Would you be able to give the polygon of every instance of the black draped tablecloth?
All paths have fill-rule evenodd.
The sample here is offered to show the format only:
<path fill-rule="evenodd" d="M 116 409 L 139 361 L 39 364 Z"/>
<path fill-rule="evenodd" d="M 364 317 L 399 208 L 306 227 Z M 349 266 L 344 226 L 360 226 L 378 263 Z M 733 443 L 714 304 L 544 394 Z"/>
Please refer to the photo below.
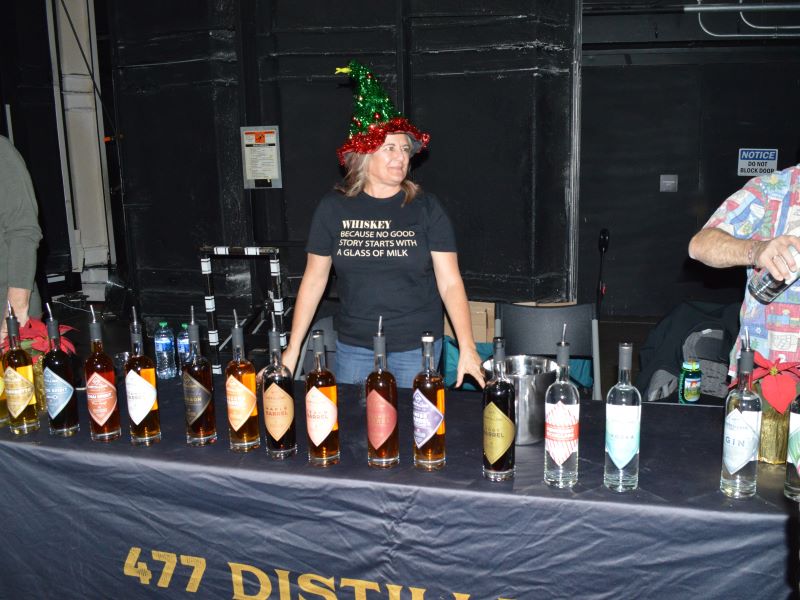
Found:
<path fill-rule="evenodd" d="M 298 419 L 299 456 L 284 462 L 269 459 L 263 448 L 245 455 L 229 452 L 222 381 L 215 381 L 220 438 L 215 446 L 194 449 L 185 444 L 181 385 L 177 380 L 158 383 L 164 441 L 152 447 L 132 447 L 125 427 L 122 440 L 107 444 L 90 442 L 84 396 L 80 396 L 81 430 L 74 439 L 53 438 L 46 430 L 16 439 L 6 428 L 0 431 L 0 507 L 4 540 L 0 547 L 0 597 L 9 598 L 344 598 L 360 600 L 610 598 L 787 598 L 797 591 L 798 508 L 782 496 L 783 467 L 759 466 L 759 495 L 747 501 L 729 500 L 718 491 L 723 417 L 722 408 L 651 404 L 643 407 L 640 489 L 620 496 L 602 487 L 604 404 L 587 401 L 581 406 L 580 481 L 573 491 L 550 490 L 542 481 L 543 444 L 517 448 L 517 476 L 512 483 L 490 483 L 481 477 L 481 402 L 479 393 L 447 393 L 447 466 L 439 473 L 422 473 L 411 467 L 411 393 L 401 389 L 401 465 L 385 472 L 367 467 L 364 413 L 355 388 L 340 385 L 341 463 L 326 470 L 307 465 L 304 417 Z M 303 416 L 304 404 L 299 389 L 295 406 Z M 128 423 L 123 399 L 123 423 Z"/>

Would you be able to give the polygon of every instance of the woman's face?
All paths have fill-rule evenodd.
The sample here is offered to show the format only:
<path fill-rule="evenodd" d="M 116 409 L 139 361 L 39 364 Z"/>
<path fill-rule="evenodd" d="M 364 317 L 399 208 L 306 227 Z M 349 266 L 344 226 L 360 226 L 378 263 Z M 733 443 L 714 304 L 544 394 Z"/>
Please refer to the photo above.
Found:
<path fill-rule="evenodd" d="M 383 144 L 378 150 L 371 155 L 366 174 L 368 183 L 372 186 L 399 187 L 406 177 L 412 148 L 407 134 L 388 134 Z"/>

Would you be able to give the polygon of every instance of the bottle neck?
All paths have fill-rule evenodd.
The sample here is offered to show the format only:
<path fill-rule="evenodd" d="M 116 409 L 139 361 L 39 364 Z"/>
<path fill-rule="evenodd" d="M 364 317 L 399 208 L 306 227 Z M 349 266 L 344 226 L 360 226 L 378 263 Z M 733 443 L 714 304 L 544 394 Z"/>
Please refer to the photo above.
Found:
<path fill-rule="evenodd" d="M 199 342 L 192 340 L 189 346 L 189 360 L 196 358 L 201 356 Z"/>
<path fill-rule="evenodd" d="M 60 350 L 60 336 L 49 337 L 49 350 L 51 351 Z"/>
<path fill-rule="evenodd" d="M 271 364 L 277 368 L 281 366 L 282 362 L 282 354 L 280 348 L 272 348 L 271 351 Z"/>
<path fill-rule="evenodd" d="M 748 391 L 752 391 L 753 387 L 752 372 L 740 372 L 737 387 L 738 391 L 742 392 L 747 390 Z"/>
<path fill-rule="evenodd" d="M 627 368 L 620 368 L 618 376 L 618 383 L 622 385 L 626 385 L 631 386 L 631 369 Z"/>
<path fill-rule="evenodd" d="M 434 371 L 435 369 L 433 354 L 433 343 L 427 341 L 422 343 L 422 369 L 425 371 Z"/>
<path fill-rule="evenodd" d="M 385 354 L 375 354 L 374 359 L 374 367 L 375 371 L 383 371 L 387 369 L 386 362 L 386 358 Z"/>
<path fill-rule="evenodd" d="M 234 345 L 233 348 L 233 360 L 239 362 L 243 360 L 244 356 L 243 347 L 238 345 Z"/>
<path fill-rule="evenodd" d="M 98 339 L 93 339 L 95 340 L 91 340 L 91 352 L 94 353 L 101 353 L 104 351 L 103 344 L 102 340 Z"/>
<path fill-rule="evenodd" d="M 505 378 L 505 360 L 493 360 L 493 374 L 496 379 L 501 379 Z"/>
<path fill-rule="evenodd" d="M 569 363 L 563 364 L 558 364 L 558 374 L 557 378 L 559 382 L 564 383 L 569 382 Z"/>
<path fill-rule="evenodd" d="M 134 337 L 131 341 L 132 355 L 135 356 L 142 356 L 142 340 Z"/>
<path fill-rule="evenodd" d="M 314 352 L 314 370 L 319 371 L 325 370 L 326 366 L 325 353 L 323 352 Z"/>

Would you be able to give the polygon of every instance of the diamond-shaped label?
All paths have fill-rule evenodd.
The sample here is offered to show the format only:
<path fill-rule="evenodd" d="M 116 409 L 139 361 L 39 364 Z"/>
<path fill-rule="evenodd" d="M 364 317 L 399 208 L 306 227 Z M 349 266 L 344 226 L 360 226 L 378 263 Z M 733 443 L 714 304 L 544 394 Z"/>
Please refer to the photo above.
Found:
<path fill-rule="evenodd" d="M 514 442 L 515 432 L 515 423 L 493 402 L 489 402 L 484 409 L 483 414 L 483 450 L 487 460 L 491 465 L 502 457 Z"/>
<path fill-rule="evenodd" d="M 756 460 L 760 434 L 760 413 L 755 411 L 748 411 L 745 415 L 736 408 L 727 415 L 725 419 L 723 447 L 723 462 L 729 473 L 734 474 L 751 461 Z"/>
<path fill-rule="evenodd" d="M 157 395 L 156 388 L 133 369 L 126 374 L 125 382 L 128 408 L 130 419 L 138 426 L 151 410 L 156 402 Z"/>

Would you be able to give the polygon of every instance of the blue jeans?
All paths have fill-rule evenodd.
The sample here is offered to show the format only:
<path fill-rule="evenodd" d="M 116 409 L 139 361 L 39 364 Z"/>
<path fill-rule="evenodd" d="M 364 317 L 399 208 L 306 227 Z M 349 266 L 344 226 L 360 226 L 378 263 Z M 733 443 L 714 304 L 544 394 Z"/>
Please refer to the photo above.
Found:
<path fill-rule="evenodd" d="M 336 345 L 335 372 L 337 383 L 362 385 L 367 376 L 374 370 L 374 355 L 371 349 L 344 344 L 337 340 Z M 421 348 L 411 350 L 399 352 L 388 352 L 387 357 L 387 369 L 395 376 L 398 388 L 411 388 L 415 377 L 422 369 L 422 353 Z M 442 347 L 442 339 L 434 341 L 434 349 L 435 365 L 438 365 Z"/>

